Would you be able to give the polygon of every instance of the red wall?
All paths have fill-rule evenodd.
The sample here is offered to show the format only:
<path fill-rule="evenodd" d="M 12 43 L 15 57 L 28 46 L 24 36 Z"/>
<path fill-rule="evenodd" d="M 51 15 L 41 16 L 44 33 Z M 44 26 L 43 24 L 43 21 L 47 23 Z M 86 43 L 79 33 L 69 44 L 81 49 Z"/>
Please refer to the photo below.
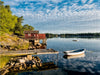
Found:
<path fill-rule="evenodd" d="M 44 34 L 37 34 L 31 33 L 31 36 L 28 36 L 28 34 L 25 34 L 25 39 L 30 39 L 28 38 L 32 39 L 34 38 L 37 39 L 45 39 L 46 37 L 46 35 Z"/>
<path fill-rule="evenodd" d="M 46 37 L 46 35 L 44 34 L 39 34 L 39 39 L 45 39 Z"/>

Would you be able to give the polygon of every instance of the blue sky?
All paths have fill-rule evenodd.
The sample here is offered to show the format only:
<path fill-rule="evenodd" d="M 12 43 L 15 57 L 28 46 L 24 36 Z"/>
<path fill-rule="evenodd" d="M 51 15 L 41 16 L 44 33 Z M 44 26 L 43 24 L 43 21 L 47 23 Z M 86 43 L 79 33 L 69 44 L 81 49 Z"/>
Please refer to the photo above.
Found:
<path fill-rule="evenodd" d="M 19 17 L 22 16 L 24 17 L 24 20 L 23 25 L 26 24 L 32 25 L 35 29 L 35 30 L 39 30 L 41 34 L 42 33 L 79 33 L 96 32 L 100 32 L 100 0 L 2 0 L 0 1 L 4 1 L 5 5 L 9 5 L 11 6 L 11 10 L 13 14 L 19 16 Z"/>

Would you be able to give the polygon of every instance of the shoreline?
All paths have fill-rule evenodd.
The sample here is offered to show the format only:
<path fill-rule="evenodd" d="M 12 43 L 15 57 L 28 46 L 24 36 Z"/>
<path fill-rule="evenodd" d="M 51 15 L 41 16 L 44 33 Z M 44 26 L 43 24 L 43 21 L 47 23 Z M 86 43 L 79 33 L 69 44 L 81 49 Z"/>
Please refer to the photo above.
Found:
<path fill-rule="evenodd" d="M 10 59 L 3 68 L 0 68 L 0 75 L 3 75 L 8 74 L 9 75 L 9 73 L 16 72 L 28 71 L 29 70 L 35 71 L 39 71 L 51 69 L 57 69 L 58 67 L 52 62 L 47 62 L 43 63 L 42 60 L 37 56 L 27 55 L 25 56 L 11 57 Z"/>

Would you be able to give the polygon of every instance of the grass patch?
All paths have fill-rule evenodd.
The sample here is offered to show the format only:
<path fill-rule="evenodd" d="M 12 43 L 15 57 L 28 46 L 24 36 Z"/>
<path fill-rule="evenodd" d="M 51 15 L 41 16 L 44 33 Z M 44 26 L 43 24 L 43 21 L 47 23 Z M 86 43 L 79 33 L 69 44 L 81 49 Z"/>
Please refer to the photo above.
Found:
<path fill-rule="evenodd" d="M 0 68 L 3 68 L 9 61 L 11 57 L 9 56 L 0 56 Z"/>

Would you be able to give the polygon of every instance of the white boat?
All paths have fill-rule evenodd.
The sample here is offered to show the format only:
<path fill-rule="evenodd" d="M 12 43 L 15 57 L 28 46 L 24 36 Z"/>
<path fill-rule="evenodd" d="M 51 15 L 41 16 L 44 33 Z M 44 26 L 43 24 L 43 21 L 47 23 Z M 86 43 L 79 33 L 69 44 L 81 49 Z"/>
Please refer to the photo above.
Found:
<path fill-rule="evenodd" d="M 64 51 L 65 55 L 77 55 L 84 54 L 86 50 L 87 49 L 78 49 L 76 50 Z"/>

